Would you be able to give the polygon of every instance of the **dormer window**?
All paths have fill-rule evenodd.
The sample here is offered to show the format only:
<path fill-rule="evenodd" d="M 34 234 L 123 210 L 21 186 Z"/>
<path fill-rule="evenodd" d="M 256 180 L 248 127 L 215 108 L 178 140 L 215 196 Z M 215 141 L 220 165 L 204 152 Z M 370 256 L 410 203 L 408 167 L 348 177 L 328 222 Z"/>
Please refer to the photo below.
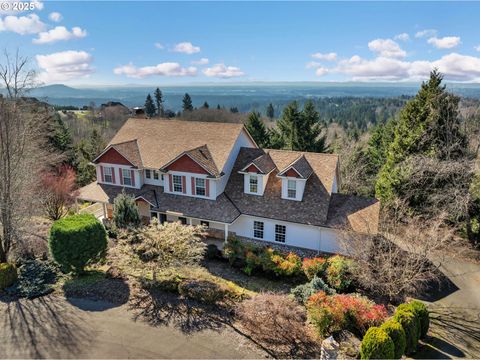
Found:
<path fill-rule="evenodd" d="M 258 176 L 256 175 L 250 175 L 249 180 L 249 192 L 252 193 L 258 193 Z"/>
<path fill-rule="evenodd" d="M 132 182 L 131 171 L 127 169 L 122 169 L 122 172 L 123 184 L 128 186 L 132 186 Z"/>
<path fill-rule="evenodd" d="M 150 169 L 146 169 L 145 172 L 145 176 L 147 179 L 151 179 L 151 171 Z"/>
<path fill-rule="evenodd" d="M 154 180 L 158 180 L 159 178 L 159 171 L 155 170 L 153 172 L 153 176 Z"/>
<path fill-rule="evenodd" d="M 297 195 L 297 182 L 294 180 L 290 180 L 290 178 L 287 182 L 287 197 L 291 199 L 296 199 Z"/>
<path fill-rule="evenodd" d="M 172 177 L 173 183 L 173 191 L 176 192 L 183 192 L 182 180 L 182 176 L 177 175 L 173 175 Z"/>
<path fill-rule="evenodd" d="M 206 194 L 206 182 L 204 178 L 195 178 L 195 194 L 201 196 L 205 196 Z"/>
<path fill-rule="evenodd" d="M 103 167 L 104 175 L 104 182 L 109 183 L 113 183 L 112 168 L 110 167 Z"/>

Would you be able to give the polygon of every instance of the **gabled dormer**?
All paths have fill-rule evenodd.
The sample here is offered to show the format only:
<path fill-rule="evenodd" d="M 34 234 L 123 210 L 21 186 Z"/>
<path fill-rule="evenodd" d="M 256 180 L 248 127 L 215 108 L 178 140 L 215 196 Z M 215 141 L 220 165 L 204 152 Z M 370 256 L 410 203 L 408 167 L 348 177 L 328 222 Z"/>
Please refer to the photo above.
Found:
<path fill-rule="evenodd" d="M 297 201 L 302 201 L 306 183 L 308 179 L 314 171 L 303 154 L 276 175 L 281 178 L 282 184 L 281 198 L 285 199 Z"/>
<path fill-rule="evenodd" d="M 240 174 L 243 174 L 244 180 L 244 191 L 246 194 L 257 195 L 262 196 L 263 195 L 271 172 L 275 169 L 275 165 L 268 153 L 265 153 L 248 163 L 244 168 L 239 171 Z"/>

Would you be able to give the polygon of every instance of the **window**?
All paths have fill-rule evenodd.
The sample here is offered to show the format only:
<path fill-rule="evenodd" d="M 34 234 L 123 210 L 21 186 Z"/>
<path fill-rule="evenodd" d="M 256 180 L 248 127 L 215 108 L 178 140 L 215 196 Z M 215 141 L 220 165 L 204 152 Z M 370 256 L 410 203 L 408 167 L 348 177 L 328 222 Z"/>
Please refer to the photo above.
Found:
<path fill-rule="evenodd" d="M 159 172 L 156 170 L 153 171 L 153 176 L 154 180 L 158 180 L 159 178 Z"/>
<path fill-rule="evenodd" d="M 165 175 L 161 174 L 161 181 L 164 181 L 164 176 Z"/>
<path fill-rule="evenodd" d="M 275 224 L 275 241 L 278 242 L 285 243 L 286 235 L 286 226 L 277 224 L 276 226 Z"/>
<path fill-rule="evenodd" d="M 264 235 L 264 222 L 254 221 L 253 230 L 254 228 L 254 238 L 256 238 L 263 239 Z"/>
<path fill-rule="evenodd" d="M 252 193 L 257 193 L 258 191 L 258 176 L 256 175 L 250 175 L 249 180 L 249 192 Z"/>
<path fill-rule="evenodd" d="M 200 224 L 205 227 L 208 228 L 209 228 L 209 222 L 207 221 L 200 221 Z"/>
<path fill-rule="evenodd" d="M 178 220 L 179 222 L 180 220 L 181 224 L 186 225 L 187 223 L 187 219 L 184 217 L 179 217 Z"/>
<path fill-rule="evenodd" d="M 201 178 L 195 178 L 195 194 L 201 196 L 205 196 L 206 194 L 206 183 L 205 179 Z"/>
<path fill-rule="evenodd" d="M 177 175 L 173 175 L 172 177 L 173 181 L 173 191 L 176 192 L 183 192 L 182 180 L 182 176 Z"/>
<path fill-rule="evenodd" d="M 152 220 L 154 218 L 158 218 L 158 213 L 156 212 L 151 212 L 150 217 L 151 215 Z"/>
<path fill-rule="evenodd" d="M 288 180 L 287 183 L 287 197 L 295 199 L 296 197 L 296 181 L 294 180 Z"/>
<path fill-rule="evenodd" d="M 145 177 L 148 179 L 152 178 L 151 177 L 151 170 L 147 169 L 145 171 Z"/>
<path fill-rule="evenodd" d="M 103 167 L 104 175 L 104 182 L 111 183 L 113 183 L 112 172 L 112 168 L 110 167 Z"/>
<path fill-rule="evenodd" d="M 123 184 L 128 186 L 132 186 L 132 184 L 131 171 L 128 169 L 122 169 Z"/>
<path fill-rule="evenodd" d="M 159 222 L 160 220 L 160 224 L 165 224 L 163 223 L 167 222 L 167 215 L 162 213 L 158 214 L 160 215 Z"/>

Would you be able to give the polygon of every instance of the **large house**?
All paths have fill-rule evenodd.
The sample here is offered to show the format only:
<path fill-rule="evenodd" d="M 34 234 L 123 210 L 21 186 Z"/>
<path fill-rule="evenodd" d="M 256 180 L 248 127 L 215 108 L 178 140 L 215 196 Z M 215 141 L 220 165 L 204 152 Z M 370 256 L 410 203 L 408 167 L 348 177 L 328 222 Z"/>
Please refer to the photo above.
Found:
<path fill-rule="evenodd" d="M 150 119 L 127 119 L 127 121 L 104 150 L 93 162 L 96 166 L 97 180 L 79 190 L 78 199 L 103 204 L 104 217 L 111 218 L 114 198 L 124 190 L 135 198 L 141 215 L 145 220 L 155 217 L 162 221 L 179 221 L 185 224 L 202 224 L 208 227 L 211 236 L 223 239 L 233 235 L 243 239 L 324 252 L 341 252 L 339 234 L 345 226 L 362 233 L 376 233 L 378 229 L 379 204 L 377 200 L 339 194 L 339 162 L 338 155 L 295 151 L 260 149 L 242 124 Z"/>

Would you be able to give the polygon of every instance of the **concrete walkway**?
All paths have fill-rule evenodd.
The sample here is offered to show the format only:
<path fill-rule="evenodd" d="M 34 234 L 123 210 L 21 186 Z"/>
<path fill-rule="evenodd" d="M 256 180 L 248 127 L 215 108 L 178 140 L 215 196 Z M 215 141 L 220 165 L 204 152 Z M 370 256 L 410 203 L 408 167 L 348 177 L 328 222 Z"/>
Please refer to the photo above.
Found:
<path fill-rule="evenodd" d="M 68 300 L 55 296 L 49 296 L 31 301 L 25 300 L 8 303 L 0 303 L 0 325 L 1 329 L 0 358 L 210 358 L 260 358 L 265 356 L 244 337 L 227 327 L 216 331 L 209 329 L 187 334 L 171 326 L 152 326 L 132 319 L 132 314 L 125 305 L 113 307 L 108 303 L 76 299 Z"/>

